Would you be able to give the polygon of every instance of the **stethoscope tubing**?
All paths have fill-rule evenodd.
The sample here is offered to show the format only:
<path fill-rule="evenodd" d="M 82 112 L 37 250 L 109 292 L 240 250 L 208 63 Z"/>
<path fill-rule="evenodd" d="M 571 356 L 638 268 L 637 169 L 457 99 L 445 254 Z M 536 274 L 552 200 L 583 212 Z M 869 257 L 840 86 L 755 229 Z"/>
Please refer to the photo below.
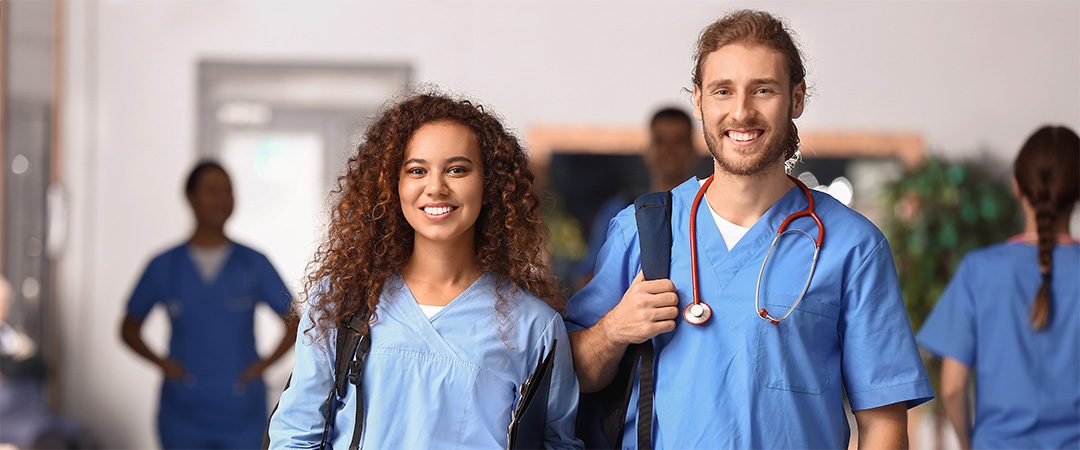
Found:
<path fill-rule="evenodd" d="M 801 301 L 809 287 L 818 259 L 820 247 L 816 245 L 811 267 L 808 277 L 800 295 L 792 305 L 784 316 L 777 318 L 770 315 L 765 308 L 761 308 L 759 300 L 761 282 L 765 268 L 772 251 L 775 247 L 781 236 L 789 232 L 797 232 L 814 241 L 813 237 L 803 230 L 787 230 L 777 234 L 773 241 L 760 269 L 757 281 L 755 293 L 755 310 L 760 318 L 767 321 L 775 325 L 789 316 Z"/>
<path fill-rule="evenodd" d="M 788 317 L 802 300 L 809 287 L 818 261 L 824 233 L 823 223 L 815 212 L 813 196 L 808 187 L 798 179 L 789 175 L 789 179 L 795 183 L 804 193 L 809 201 L 807 209 L 791 214 L 782 222 L 761 266 L 755 290 L 755 312 L 758 317 L 775 325 Z M 777 318 L 769 314 L 766 309 L 760 307 L 760 288 L 765 268 L 773 250 L 781 237 L 789 232 L 799 232 L 814 242 L 815 250 L 809 275 L 799 296 L 786 313 L 781 317 Z M 701 186 L 692 204 L 689 228 L 692 284 L 692 292 L 693 300 L 684 310 L 684 318 L 689 323 L 697 325 L 705 323 L 711 316 L 710 312 L 703 320 L 693 321 L 686 315 L 693 305 L 702 305 L 705 311 L 711 311 L 710 307 L 699 298 L 698 267 L 696 229 L 696 221 L 697 211 L 702 198 L 714 179 L 713 174 Z M 809 215 L 814 220 L 818 228 L 818 235 L 816 240 L 804 230 L 793 229 L 787 230 L 788 225 L 792 220 Z"/>
<path fill-rule="evenodd" d="M 696 212 L 705 193 L 713 181 L 715 175 L 710 175 L 702 185 L 697 194 L 692 204 L 690 222 L 689 226 L 691 258 L 692 292 L 693 300 L 691 304 L 698 304 L 702 303 L 699 299 L 698 270 L 697 245 L 696 234 Z"/>

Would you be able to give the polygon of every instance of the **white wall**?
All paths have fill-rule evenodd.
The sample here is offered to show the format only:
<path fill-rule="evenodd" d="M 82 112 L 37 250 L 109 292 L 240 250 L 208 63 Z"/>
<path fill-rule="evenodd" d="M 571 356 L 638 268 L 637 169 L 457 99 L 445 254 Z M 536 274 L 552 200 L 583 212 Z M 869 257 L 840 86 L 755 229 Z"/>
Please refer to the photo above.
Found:
<path fill-rule="evenodd" d="M 473 94 L 503 114 L 519 131 L 540 123 L 641 124 L 656 105 L 687 101 L 692 45 L 700 28 L 730 8 L 750 6 L 785 15 L 801 37 L 814 96 L 800 123 L 801 128 L 922 132 L 935 153 L 968 157 L 984 152 L 1009 161 L 1028 134 L 1041 124 L 1052 121 L 1080 129 L 1080 2 L 757 2 L 639 1 L 635 2 L 471 1 L 396 2 L 326 1 L 89 0 L 69 3 L 69 45 L 64 176 L 72 196 L 72 239 L 60 267 L 60 303 L 65 345 L 63 387 L 65 412 L 88 424 L 107 448 L 155 446 L 154 421 L 158 375 L 121 346 L 117 330 L 125 300 L 150 255 L 183 238 L 191 226 L 179 187 L 196 154 L 196 61 L 206 57 L 264 61 L 406 62 L 413 65 L 416 78 Z M 150 341 L 162 348 L 168 323 L 161 316 L 151 319 Z M 255 246 L 272 249 L 273 242 L 261 242 Z M 274 329 L 260 337 L 272 341 Z"/>

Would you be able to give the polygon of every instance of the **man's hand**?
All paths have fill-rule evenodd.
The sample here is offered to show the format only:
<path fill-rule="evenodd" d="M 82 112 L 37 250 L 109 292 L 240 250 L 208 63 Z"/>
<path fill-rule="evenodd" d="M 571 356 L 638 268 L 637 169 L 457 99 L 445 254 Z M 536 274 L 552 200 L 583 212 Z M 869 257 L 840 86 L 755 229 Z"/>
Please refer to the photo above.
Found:
<path fill-rule="evenodd" d="M 582 392 L 595 392 L 607 386 L 615 376 L 619 362 L 629 344 L 641 343 L 660 334 L 673 331 L 676 325 L 675 319 L 679 316 L 678 300 L 673 283 L 667 279 L 646 281 L 640 271 L 619 303 L 590 328 L 569 333 L 574 361 Z"/>
<path fill-rule="evenodd" d="M 640 271 L 618 304 L 598 321 L 609 341 L 621 344 L 634 344 L 641 343 L 663 333 L 673 331 L 675 327 L 675 319 L 679 316 L 678 299 L 673 282 L 667 279 L 645 281 Z"/>

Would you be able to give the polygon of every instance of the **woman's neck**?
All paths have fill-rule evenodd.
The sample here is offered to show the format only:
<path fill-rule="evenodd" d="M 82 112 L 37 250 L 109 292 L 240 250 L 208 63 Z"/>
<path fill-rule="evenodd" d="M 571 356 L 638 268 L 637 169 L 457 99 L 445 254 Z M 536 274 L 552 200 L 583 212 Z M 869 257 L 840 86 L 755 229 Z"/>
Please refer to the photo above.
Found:
<path fill-rule="evenodd" d="M 1037 235 L 1038 232 L 1037 217 L 1035 210 L 1026 199 L 1021 199 L 1020 203 L 1024 214 L 1025 220 L 1023 234 L 1030 234 Z M 1053 227 L 1053 231 L 1055 235 L 1068 235 L 1069 231 L 1069 221 L 1074 210 L 1070 209 L 1059 214 L 1056 222 Z"/>
<path fill-rule="evenodd" d="M 223 227 L 210 227 L 201 225 L 197 225 L 195 232 L 189 242 L 193 247 L 208 248 L 220 247 L 227 244 L 229 240 L 224 232 Z"/>
<path fill-rule="evenodd" d="M 478 263 L 472 241 L 452 245 L 422 241 L 414 242 L 413 251 L 401 274 L 420 305 L 444 306 L 463 292 L 479 278 L 483 272 Z"/>

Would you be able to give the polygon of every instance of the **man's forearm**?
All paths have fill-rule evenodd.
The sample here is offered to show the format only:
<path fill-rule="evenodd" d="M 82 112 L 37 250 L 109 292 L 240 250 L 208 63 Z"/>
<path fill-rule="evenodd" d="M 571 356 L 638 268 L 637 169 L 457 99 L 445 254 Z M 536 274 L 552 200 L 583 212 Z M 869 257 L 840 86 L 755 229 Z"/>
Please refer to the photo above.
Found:
<path fill-rule="evenodd" d="M 866 410 L 854 411 L 858 429 L 858 449 L 905 449 L 909 448 L 907 424 L 907 409 L 904 402 L 900 402 Z"/>
<path fill-rule="evenodd" d="M 581 392 L 596 392 L 606 387 L 614 378 L 617 372 L 619 361 L 625 352 L 627 345 L 612 342 L 603 330 L 602 320 L 590 328 L 569 333 L 569 337 L 572 348 L 575 369 L 578 376 Z"/>

